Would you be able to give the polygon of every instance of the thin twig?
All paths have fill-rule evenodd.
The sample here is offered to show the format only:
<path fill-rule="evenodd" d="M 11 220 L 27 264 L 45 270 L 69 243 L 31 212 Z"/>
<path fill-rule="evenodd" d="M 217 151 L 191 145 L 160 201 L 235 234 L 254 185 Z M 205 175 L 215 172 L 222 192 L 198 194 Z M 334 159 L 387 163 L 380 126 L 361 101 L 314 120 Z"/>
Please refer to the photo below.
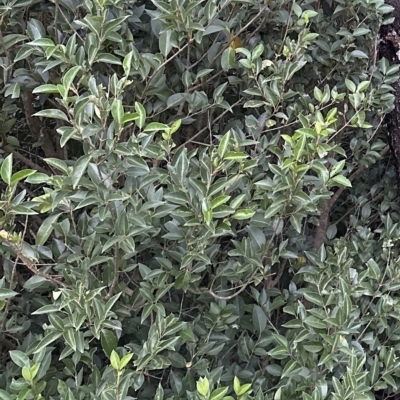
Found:
<path fill-rule="evenodd" d="M 281 278 L 286 267 L 287 260 L 284 260 L 280 265 L 276 274 L 275 279 L 268 279 L 266 282 L 265 288 L 267 289 L 271 289 L 275 287 L 279 282 L 280 278 Z"/>
<path fill-rule="evenodd" d="M 241 289 L 240 289 L 236 292 L 233 294 L 229 296 L 220 296 L 215 293 L 212 288 L 213 285 L 211 285 L 211 287 L 207 293 L 211 295 L 213 297 L 218 300 L 230 300 L 234 298 L 244 291 L 247 287 L 253 280 L 258 271 L 258 269 L 255 269 L 255 270 L 249 279 L 245 284 L 241 285 Z M 236 288 L 232 288 L 231 290 L 235 290 L 237 287 Z"/>
<path fill-rule="evenodd" d="M 206 126 L 198 132 L 192 137 L 178 147 L 177 150 L 186 145 L 192 142 L 210 127 Z M 231 110 L 226 110 L 220 114 L 213 122 L 214 123 L 220 120 L 226 113 L 230 111 Z M 231 106 L 231 109 L 236 106 L 243 102 L 243 99 L 241 99 L 239 100 Z"/>
<path fill-rule="evenodd" d="M 319 218 L 319 224 L 316 229 L 314 237 L 314 250 L 318 251 L 321 246 L 322 246 L 328 227 L 329 216 L 332 208 L 335 203 L 347 187 L 340 187 L 334 194 L 324 205 L 322 208 L 322 212 Z M 357 178 L 367 169 L 363 166 L 357 170 L 348 178 L 350 182 L 354 181 Z M 380 152 L 380 157 L 383 157 L 389 150 L 389 144 Z"/>
<path fill-rule="evenodd" d="M 27 268 L 34 274 L 42 277 L 49 281 L 50 281 L 64 288 L 68 287 L 66 284 L 56 279 L 50 275 L 44 273 L 39 270 L 36 266 L 36 262 L 32 260 L 25 255 L 23 253 L 21 244 L 17 244 L 4 236 L 0 237 L 0 241 L 7 245 L 16 255 Z"/>
<path fill-rule="evenodd" d="M 39 172 L 41 172 L 47 175 L 51 176 L 51 173 L 21 154 L 10 146 L 7 145 L 2 147 L 3 151 L 4 150 L 8 153 L 12 153 L 15 158 L 20 160 L 21 161 L 27 166 Z"/>

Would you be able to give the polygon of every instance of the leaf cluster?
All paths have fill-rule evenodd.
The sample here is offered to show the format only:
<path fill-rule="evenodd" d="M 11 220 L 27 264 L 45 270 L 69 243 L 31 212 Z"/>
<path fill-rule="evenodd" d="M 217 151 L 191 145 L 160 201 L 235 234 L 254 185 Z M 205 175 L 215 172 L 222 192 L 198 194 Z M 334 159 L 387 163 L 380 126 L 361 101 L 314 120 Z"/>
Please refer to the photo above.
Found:
<path fill-rule="evenodd" d="M 313 400 L 373 399 L 378 391 L 389 397 L 398 392 L 400 384 L 398 350 L 400 310 L 397 260 L 400 235 L 400 209 L 395 202 L 394 179 L 382 156 L 386 148 L 380 128 L 394 101 L 392 84 L 398 79 L 398 67 L 375 57 L 379 25 L 390 23 L 390 8 L 382 0 L 334 1 L 245 0 L 209 1 L 60 0 L 45 3 L 32 0 L 1 0 L 0 11 L 0 46 L 2 65 L 0 111 L 3 159 L 0 169 L 3 190 L 0 200 L 0 250 L 3 260 L 0 288 L 0 345 L 10 357 L 0 375 L 0 399 L 80 399 Z M 25 135 L 17 129 L 21 111 L 28 117 Z"/>

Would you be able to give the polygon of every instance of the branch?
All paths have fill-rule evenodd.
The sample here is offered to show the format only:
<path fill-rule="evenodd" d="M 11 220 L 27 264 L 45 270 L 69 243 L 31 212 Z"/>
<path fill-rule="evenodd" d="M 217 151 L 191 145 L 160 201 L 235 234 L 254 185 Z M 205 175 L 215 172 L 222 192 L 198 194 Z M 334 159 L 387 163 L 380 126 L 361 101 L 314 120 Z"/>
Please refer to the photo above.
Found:
<path fill-rule="evenodd" d="M 3 334 L 0 334 L 0 345 L 4 346 L 5 347 L 10 350 L 14 350 L 18 347 L 16 345 L 4 337 Z"/>
<path fill-rule="evenodd" d="M 215 293 L 212 288 L 213 285 L 211 285 L 211 287 L 207 293 L 211 295 L 213 297 L 218 300 L 230 300 L 232 299 L 244 291 L 247 287 L 250 284 L 257 273 L 259 269 L 255 269 L 255 270 L 249 279 L 245 284 L 241 285 L 241 289 L 240 289 L 236 292 L 233 294 L 229 296 L 220 296 Z M 231 289 L 232 290 L 236 289 L 238 287 Z"/>
<path fill-rule="evenodd" d="M 280 265 L 276 274 L 275 279 L 271 279 L 272 274 L 266 281 L 265 284 L 265 288 L 267 289 L 271 289 L 275 287 L 278 283 L 283 274 L 283 273 L 285 269 L 287 260 L 284 260 Z"/>
<path fill-rule="evenodd" d="M 4 230 L 0 231 L 0 240 L 10 248 L 27 268 L 35 275 L 41 276 L 47 280 L 52 282 L 64 288 L 68 287 L 66 284 L 56 279 L 50 275 L 44 273 L 39 270 L 36 266 L 36 262 L 28 257 L 23 252 L 21 243 L 15 243 L 12 239 L 9 233 Z"/>
<path fill-rule="evenodd" d="M 208 129 L 209 129 L 209 126 L 206 126 L 198 132 L 192 137 L 179 146 L 178 145 L 177 150 L 186 145 L 192 142 L 199 136 Z M 225 110 L 212 122 L 214 123 L 220 120 L 224 115 L 230 111 L 231 110 Z M 231 109 L 236 106 L 240 104 L 243 100 L 241 99 L 239 100 L 231 106 Z"/>
<path fill-rule="evenodd" d="M 12 153 L 15 158 L 20 160 L 21 161 L 27 166 L 39 172 L 41 172 L 50 176 L 51 176 L 50 172 L 49 172 L 31 160 L 21 154 L 10 146 L 7 145 L 2 147 L 7 153 Z"/>
<path fill-rule="evenodd" d="M 28 127 L 38 141 L 39 141 L 42 136 L 43 140 L 40 147 L 44 150 L 45 157 L 50 158 L 57 158 L 57 154 L 54 148 L 50 134 L 44 128 L 39 118 L 32 116 L 36 113 L 33 105 L 34 97 L 31 91 L 27 91 L 22 94 L 21 97 Z"/>
<path fill-rule="evenodd" d="M 319 224 L 316 229 L 314 237 L 314 250 L 318 251 L 321 246 L 322 246 L 328 227 L 329 216 L 332 208 L 335 203 L 347 187 L 340 187 L 334 194 L 324 205 L 322 208 L 322 212 L 319 218 Z M 362 174 L 366 169 L 366 167 L 362 166 L 351 175 L 348 179 L 352 182 Z M 386 146 L 380 153 L 381 158 L 388 152 L 390 147 Z"/>

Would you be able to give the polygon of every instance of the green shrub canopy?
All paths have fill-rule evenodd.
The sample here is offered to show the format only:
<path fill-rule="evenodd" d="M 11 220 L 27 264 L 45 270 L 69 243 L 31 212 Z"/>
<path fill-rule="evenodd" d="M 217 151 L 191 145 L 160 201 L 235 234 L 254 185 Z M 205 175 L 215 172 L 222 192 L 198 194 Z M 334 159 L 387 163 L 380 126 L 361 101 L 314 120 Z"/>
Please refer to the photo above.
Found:
<path fill-rule="evenodd" d="M 398 60 L 378 58 L 379 28 L 393 23 L 392 8 L 381 0 L 268 0 L 149 1 L 121 0 L 0 0 L 1 111 L 2 191 L 0 203 L 2 272 L 0 283 L 0 341 L 3 365 L 0 375 L 0 399 L 208 400 L 358 400 L 393 397 L 400 390 L 399 347 L 400 332 L 399 271 L 400 210 L 396 200 L 396 176 L 384 156 L 388 152 L 383 126 L 385 115 L 394 109 L 393 84 L 398 80 Z"/>

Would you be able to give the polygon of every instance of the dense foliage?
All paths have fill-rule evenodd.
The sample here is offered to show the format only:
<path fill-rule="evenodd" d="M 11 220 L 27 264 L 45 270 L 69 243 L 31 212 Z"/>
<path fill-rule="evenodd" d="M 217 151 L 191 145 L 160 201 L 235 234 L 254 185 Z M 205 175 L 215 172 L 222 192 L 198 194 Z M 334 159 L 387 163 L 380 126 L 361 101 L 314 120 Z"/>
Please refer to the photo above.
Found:
<path fill-rule="evenodd" d="M 3 367 L 0 374 L 0 399 L 152 399 L 359 400 L 391 397 L 400 391 L 399 346 L 400 333 L 399 270 L 400 216 L 393 170 L 388 162 L 383 119 L 393 107 L 392 85 L 397 79 L 398 65 L 377 56 L 379 26 L 391 23 L 391 8 L 381 0 L 245 0 L 171 1 L 101 0 L 0 0 L 1 120 L 1 221 L 0 340 Z"/>

